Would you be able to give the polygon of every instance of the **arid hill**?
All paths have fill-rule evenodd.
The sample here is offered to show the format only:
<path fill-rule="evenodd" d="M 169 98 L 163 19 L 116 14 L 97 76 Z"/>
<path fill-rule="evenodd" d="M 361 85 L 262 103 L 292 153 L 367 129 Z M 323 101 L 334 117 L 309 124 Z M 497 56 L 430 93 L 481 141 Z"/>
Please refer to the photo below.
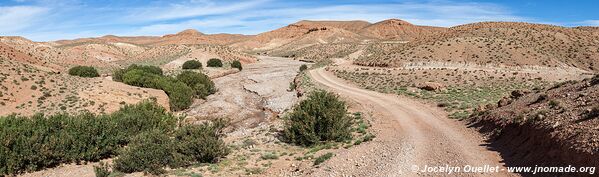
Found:
<path fill-rule="evenodd" d="M 373 24 L 363 21 L 302 21 L 271 31 L 263 33 L 249 38 L 245 41 L 230 45 L 252 53 L 266 53 L 273 56 L 280 56 L 312 60 L 317 60 L 331 56 L 344 57 L 352 53 L 357 52 L 360 47 L 355 46 L 370 43 L 377 43 L 380 41 L 406 41 L 413 40 L 420 37 L 431 35 L 438 31 L 442 31 L 446 28 L 421 26 L 413 25 L 400 20 L 392 19 Z"/>
<path fill-rule="evenodd" d="M 389 19 L 365 27 L 359 31 L 360 34 L 366 36 L 378 39 L 388 40 L 411 41 L 415 39 L 420 38 L 440 32 L 444 31 L 447 28 L 438 27 L 420 26 L 414 25 L 408 22 L 402 20 L 396 19 Z"/>
<path fill-rule="evenodd" d="M 445 31 L 425 38 L 421 38 L 404 44 L 383 45 L 373 44 L 356 63 L 361 65 L 376 66 L 401 66 L 405 64 L 417 62 L 440 62 L 486 64 L 516 66 L 524 66 L 528 65 L 554 67 L 575 67 L 586 70 L 595 71 L 599 70 L 599 37 L 593 28 L 571 28 L 548 25 L 510 22 L 483 22 L 452 27 Z"/>
<path fill-rule="evenodd" d="M 179 33 L 171 35 L 166 35 L 162 37 L 150 37 L 146 36 L 136 37 L 121 37 L 109 35 L 97 38 L 86 38 L 71 40 L 65 40 L 49 42 L 34 42 L 21 37 L 0 37 L 0 47 L 5 58 L 16 59 L 38 66 L 48 67 L 57 71 L 63 71 L 75 65 L 89 65 L 99 67 L 102 71 L 107 72 L 115 68 L 125 67 L 130 64 L 142 62 L 142 63 L 162 65 L 193 53 L 202 53 L 202 56 L 216 58 L 220 58 L 226 61 L 239 60 L 245 63 L 256 61 L 254 57 L 241 52 L 225 45 L 242 39 L 246 36 L 240 35 L 224 34 L 206 35 L 194 30 L 186 30 Z M 185 57 L 191 59 L 206 60 L 209 58 L 195 57 Z M 12 57 L 18 55 L 21 57 Z"/>
<path fill-rule="evenodd" d="M 352 24 L 359 25 L 365 25 L 363 21 L 347 22 L 323 22 L 302 21 L 271 31 L 259 34 L 245 41 L 233 44 L 231 45 L 234 47 L 240 48 L 247 51 L 268 52 L 272 50 L 287 51 L 292 50 L 296 50 L 316 44 L 335 43 L 359 42 L 365 38 L 356 33 L 348 30 L 354 29 Z"/>

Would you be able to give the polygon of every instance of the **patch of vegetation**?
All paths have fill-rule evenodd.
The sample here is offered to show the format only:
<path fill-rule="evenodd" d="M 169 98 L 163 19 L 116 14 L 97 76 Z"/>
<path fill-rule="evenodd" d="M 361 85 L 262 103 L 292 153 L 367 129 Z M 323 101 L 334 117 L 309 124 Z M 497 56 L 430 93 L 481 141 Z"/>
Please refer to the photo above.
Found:
<path fill-rule="evenodd" d="M 215 122 L 198 125 L 190 125 L 184 126 L 174 131 L 171 139 L 170 133 L 155 129 L 138 135 L 115 161 L 114 167 L 116 170 L 129 173 L 142 171 L 156 175 L 161 174 L 165 172 L 164 167 L 176 168 L 183 167 L 198 163 L 211 163 L 216 162 L 218 158 L 226 156 L 229 152 L 228 148 L 222 139 L 223 134 L 222 129 L 227 125 L 226 121 L 218 118 Z"/>
<path fill-rule="evenodd" d="M 141 70 L 146 72 L 144 73 L 149 73 L 162 76 L 163 74 L 163 72 L 161 68 L 155 66 L 145 65 L 137 65 L 133 64 L 124 69 L 118 69 L 113 72 L 112 78 L 113 80 L 118 82 L 122 82 L 123 75 L 130 71 L 135 70 Z"/>
<path fill-rule="evenodd" d="M 243 68 L 241 62 L 237 60 L 235 60 L 231 62 L 231 66 L 232 68 L 236 68 L 240 70 L 240 72 Z"/>
<path fill-rule="evenodd" d="M 173 111 L 179 111 L 188 108 L 192 103 L 193 97 L 204 98 L 208 95 L 215 93 L 216 91 L 214 84 L 209 78 L 209 77 L 203 74 L 189 71 L 184 71 L 175 78 L 162 75 L 162 71 L 160 68 L 152 66 L 143 66 L 133 65 L 127 68 L 115 71 L 114 74 L 113 79 L 124 83 L 130 85 L 141 87 L 159 89 L 165 91 L 169 98 L 169 103 Z"/>
<path fill-rule="evenodd" d="M 324 162 L 334 156 L 334 154 L 330 152 L 325 154 L 324 154 L 316 158 L 313 164 L 315 166 L 320 164 Z"/>
<path fill-rule="evenodd" d="M 209 95 L 213 94 L 217 91 L 216 90 L 214 83 L 207 75 L 200 73 L 188 71 L 184 71 L 177 76 L 177 80 L 180 81 L 184 83 L 192 89 L 193 89 L 196 96 L 200 98 L 204 99 Z"/>
<path fill-rule="evenodd" d="M 177 111 L 182 110 L 188 108 L 192 103 L 194 94 L 193 89 L 188 86 L 184 83 L 174 78 L 155 74 L 142 70 L 136 69 L 129 71 L 123 75 L 122 79 L 125 84 L 141 87 L 159 89 L 165 91 L 169 98 L 169 103 L 172 110 Z"/>
<path fill-rule="evenodd" d="M 216 58 L 211 58 L 213 59 L 209 59 L 207 62 L 207 66 L 210 67 L 222 67 L 223 65 L 222 61 L 221 60 Z"/>
<path fill-rule="evenodd" d="M 155 102 L 145 101 L 135 105 L 126 105 L 117 112 L 107 115 L 96 115 L 89 113 L 83 113 L 75 115 L 70 115 L 65 113 L 49 116 L 38 114 L 31 117 L 12 115 L 0 118 L 0 138 L 3 142 L 0 146 L 0 175 L 18 174 L 23 172 L 39 170 L 65 163 L 88 161 L 96 161 L 116 155 L 119 149 L 127 145 L 131 139 L 142 132 L 157 129 L 165 132 L 169 132 L 175 129 L 178 118 L 159 106 Z"/>
<path fill-rule="evenodd" d="M 347 116 L 347 109 L 345 103 L 338 98 L 338 96 L 333 93 L 321 90 L 316 90 L 318 91 L 311 92 L 307 99 L 302 101 L 298 105 L 294 107 L 292 112 L 285 118 L 285 128 L 283 132 L 283 136 L 286 141 L 299 145 L 308 146 L 313 145 L 322 141 L 343 141 L 351 138 L 351 125 L 352 121 L 351 117 Z"/>
<path fill-rule="evenodd" d="M 327 58 L 328 59 L 323 59 L 318 61 L 311 66 L 311 68 L 319 68 L 324 67 L 333 63 L 333 61 L 332 60 Z"/>
<path fill-rule="evenodd" d="M 69 69 L 68 74 L 74 76 L 85 77 L 89 78 L 98 77 L 100 76 L 98 72 L 94 67 L 88 66 L 76 66 L 74 67 Z"/>
<path fill-rule="evenodd" d="M 165 133 L 160 130 L 154 130 L 142 133 L 133 138 L 132 142 L 129 145 L 114 162 L 114 169 L 120 171 L 127 173 L 129 173 L 141 171 L 150 173 L 156 175 L 164 173 L 165 171 L 163 167 L 168 166 L 174 168 L 182 166 L 184 162 L 182 154 L 177 153 L 172 141 Z"/>
<path fill-rule="evenodd" d="M 308 69 L 307 65 L 303 64 L 302 64 L 299 69 L 300 72 L 302 72 Z"/>
<path fill-rule="evenodd" d="M 194 60 L 190 60 L 185 62 L 184 62 L 182 66 L 182 69 L 200 69 L 202 67 L 202 63 L 198 61 Z"/>
<path fill-rule="evenodd" d="M 262 153 L 261 159 L 266 160 L 277 159 L 280 157 L 274 152 L 268 152 L 263 154 Z"/>
<path fill-rule="evenodd" d="M 592 78 L 590 83 L 592 84 L 590 85 L 595 85 L 599 84 L 599 74 L 597 75 L 596 75 Z"/>

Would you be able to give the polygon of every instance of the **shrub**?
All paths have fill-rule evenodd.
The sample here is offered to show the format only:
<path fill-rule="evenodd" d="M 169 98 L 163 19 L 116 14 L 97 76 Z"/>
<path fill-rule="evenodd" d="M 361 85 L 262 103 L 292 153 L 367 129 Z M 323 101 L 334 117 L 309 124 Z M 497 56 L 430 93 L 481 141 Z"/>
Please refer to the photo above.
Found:
<path fill-rule="evenodd" d="M 237 60 L 233 61 L 232 60 L 231 66 L 232 68 L 236 68 L 240 70 L 241 72 L 242 68 L 243 70 L 241 62 Z"/>
<path fill-rule="evenodd" d="M 192 104 L 193 100 L 193 90 L 188 86 L 181 82 L 174 80 L 176 79 L 169 78 L 167 82 L 168 84 L 163 85 L 162 90 L 164 90 L 167 95 L 168 95 L 169 99 L 169 106 L 170 104 L 172 110 L 174 111 L 178 111 L 186 109 Z"/>
<path fill-rule="evenodd" d="M 101 162 L 99 166 L 94 166 L 94 172 L 96 177 L 109 177 L 111 173 L 109 165 L 102 162 Z"/>
<path fill-rule="evenodd" d="M 213 59 L 209 59 L 207 63 L 207 66 L 210 67 L 222 67 L 223 65 L 222 61 L 221 60 L 216 58 L 211 58 Z"/>
<path fill-rule="evenodd" d="M 272 152 L 268 152 L 266 153 L 265 153 L 261 155 L 261 159 L 265 160 L 278 159 L 279 157 L 276 153 Z"/>
<path fill-rule="evenodd" d="M 138 172 L 147 172 L 156 175 L 164 173 L 166 171 L 162 167 L 168 166 L 174 168 L 180 167 L 183 162 L 183 157 L 181 154 L 177 154 L 172 141 L 165 133 L 159 130 L 147 131 L 136 136 L 129 145 L 114 162 L 114 166 L 116 170 L 127 173 Z"/>
<path fill-rule="evenodd" d="M 122 79 L 123 75 L 132 70 L 141 70 L 147 72 L 145 73 L 149 73 L 162 76 L 163 75 L 163 71 L 159 67 L 146 65 L 137 65 L 133 64 L 135 65 L 130 65 L 130 66 L 124 69 L 118 69 L 114 71 L 112 76 L 113 80 L 118 82 L 122 82 Z"/>
<path fill-rule="evenodd" d="M 315 144 L 321 141 L 342 141 L 351 138 L 351 117 L 347 116 L 347 110 L 344 102 L 339 100 L 338 96 L 332 93 L 320 90 L 311 93 L 306 100 L 301 101 L 286 118 L 285 123 L 285 128 L 283 132 L 283 136 L 287 141 L 295 144 L 307 146 Z"/>
<path fill-rule="evenodd" d="M 174 111 L 182 110 L 188 108 L 192 104 L 194 92 L 193 92 L 192 88 L 174 78 L 160 75 L 156 74 L 157 70 L 152 71 L 147 69 L 132 69 L 123 74 L 120 78 L 121 81 L 126 84 L 141 87 L 159 89 L 163 90 L 168 95 L 169 99 L 169 104 Z"/>
<path fill-rule="evenodd" d="M 188 71 L 183 71 L 182 73 L 177 76 L 177 80 L 182 82 L 184 83 L 192 89 L 193 89 L 196 96 L 203 99 L 207 96 L 216 92 L 216 89 L 213 81 L 211 81 L 209 77 L 207 75 L 200 73 Z"/>
<path fill-rule="evenodd" d="M 90 78 L 94 77 L 98 77 L 100 76 L 98 72 L 94 67 L 88 66 L 76 66 L 74 67 L 69 69 L 68 74 L 74 76 L 85 77 Z"/>
<path fill-rule="evenodd" d="M 139 104 L 126 106 L 113 114 L 96 116 L 90 113 L 83 113 L 76 115 L 61 114 L 46 116 L 40 114 L 30 117 L 21 117 L 14 115 L 0 118 L 0 139 L 4 142 L 0 144 L 0 175 L 17 174 L 22 172 L 38 170 L 64 163 L 87 161 L 95 161 L 116 155 L 118 150 L 129 143 L 131 138 L 142 132 L 157 129 L 164 131 L 174 131 L 178 118 L 169 113 L 154 102 L 145 101 Z"/>
<path fill-rule="evenodd" d="M 199 125 L 192 125 L 184 126 L 176 131 L 174 138 L 175 142 L 177 142 L 177 151 L 189 159 L 186 160 L 193 162 L 209 163 L 216 162 L 217 159 L 225 156 L 230 152 L 222 138 L 223 135 L 222 130 L 227 124 L 223 119 L 218 119 L 210 123 L 206 123 Z"/>
<path fill-rule="evenodd" d="M 592 78 L 590 83 L 592 84 L 590 85 L 595 85 L 599 84 L 599 74 L 597 75 L 596 75 Z"/>
<path fill-rule="evenodd" d="M 307 65 L 303 64 L 302 64 L 299 69 L 300 72 L 302 72 L 308 69 Z"/>
<path fill-rule="evenodd" d="M 324 162 L 332 157 L 333 157 L 334 154 L 330 152 L 325 154 L 324 154 L 316 158 L 316 159 L 313 164 L 315 166 L 320 164 Z"/>
<path fill-rule="evenodd" d="M 167 133 L 157 129 L 138 135 L 115 161 L 115 170 L 129 173 L 134 172 L 147 172 L 156 175 L 164 172 L 164 167 L 176 168 L 189 165 L 198 162 L 204 163 L 209 162 L 215 162 L 217 158 L 228 155 L 228 149 L 222 138 L 222 129 L 226 125 L 222 119 L 218 119 L 212 123 L 205 123 L 201 125 L 187 125 L 177 130 L 174 134 L 174 138 L 170 138 Z"/>
<path fill-rule="evenodd" d="M 194 60 L 190 60 L 185 62 L 184 62 L 182 66 L 182 69 L 198 69 L 202 67 L 202 63 L 198 61 Z"/>

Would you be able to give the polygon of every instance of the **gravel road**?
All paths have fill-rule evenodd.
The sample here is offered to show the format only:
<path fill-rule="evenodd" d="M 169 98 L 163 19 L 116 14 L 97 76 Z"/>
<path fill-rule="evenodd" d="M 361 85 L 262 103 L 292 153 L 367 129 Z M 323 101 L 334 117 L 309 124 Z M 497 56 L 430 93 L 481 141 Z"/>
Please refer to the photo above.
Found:
<path fill-rule="evenodd" d="M 325 167 L 314 170 L 310 175 L 317 176 L 519 176 L 505 172 L 491 173 L 480 172 L 476 173 L 443 173 L 421 172 L 426 167 L 461 167 L 461 172 L 471 167 L 503 167 L 502 159 L 497 152 L 490 150 L 486 148 L 484 138 L 476 132 L 468 128 L 461 122 L 447 118 L 446 114 L 440 109 L 397 95 L 385 94 L 358 88 L 338 78 L 323 68 L 309 71 L 312 79 L 344 97 L 354 100 L 374 112 L 375 117 L 372 123 L 377 137 L 374 141 L 342 152 L 326 163 Z"/>

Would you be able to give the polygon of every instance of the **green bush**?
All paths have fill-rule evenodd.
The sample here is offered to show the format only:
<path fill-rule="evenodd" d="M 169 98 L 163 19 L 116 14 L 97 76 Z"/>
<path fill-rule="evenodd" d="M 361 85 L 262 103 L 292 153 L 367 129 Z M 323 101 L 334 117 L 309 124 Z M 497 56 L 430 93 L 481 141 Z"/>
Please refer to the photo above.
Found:
<path fill-rule="evenodd" d="M 173 78 L 168 78 L 167 84 L 163 87 L 162 88 L 168 96 L 169 98 L 169 106 L 170 104 L 172 110 L 174 111 L 178 111 L 186 109 L 190 107 L 193 102 L 193 96 L 194 94 L 193 89 L 181 82 L 177 81 Z"/>
<path fill-rule="evenodd" d="M 299 69 L 300 72 L 302 72 L 308 69 L 307 65 L 303 64 L 302 64 Z"/>
<path fill-rule="evenodd" d="M 193 100 L 194 90 L 190 87 L 174 78 L 160 75 L 156 74 L 155 75 L 156 71 L 150 71 L 146 69 L 132 69 L 123 74 L 120 78 L 121 81 L 126 84 L 141 87 L 159 89 L 165 91 L 169 98 L 169 103 L 172 110 L 177 111 L 182 110 L 187 108 L 191 105 Z"/>
<path fill-rule="evenodd" d="M 129 173 L 134 172 L 147 172 L 156 175 L 160 174 L 164 172 L 164 167 L 176 168 L 189 165 L 197 162 L 204 163 L 215 162 L 218 158 L 226 156 L 229 152 L 228 148 L 222 139 L 222 129 L 226 124 L 220 119 L 211 123 L 205 123 L 201 125 L 191 125 L 183 126 L 174 133 L 174 138 L 169 137 L 168 134 L 157 129 L 149 132 L 138 135 L 115 161 L 115 170 Z"/>
<path fill-rule="evenodd" d="M 198 69 L 202 67 L 202 63 L 198 61 L 194 60 L 190 60 L 185 62 L 184 62 L 182 66 L 182 69 Z"/>
<path fill-rule="evenodd" d="M 241 62 L 237 60 L 233 61 L 232 60 L 231 66 L 232 68 L 236 68 L 240 70 L 241 72 L 242 68 L 243 70 Z"/>
<path fill-rule="evenodd" d="M 300 145 L 307 146 L 313 145 L 322 141 L 343 141 L 351 138 L 351 117 L 347 116 L 347 110 L 344 102 L 339 100 L 338 96 L 332 93 L 320 90 L 311 93 L 306 100 L 301 101 L 298 105 L 293 108 L 293 111 L 286 116 L 285 124 L 285 128 L 283 132 L 283 136 L 288 142 Z"/>
<path fill-rule="evenodd" d="M 135 105 L 128 105 L 109 115 L 96 115 L 89 113 L 83 113 L 76 115 L 61 114 L 46 116 L 40 114 L 30 117 L 24 117 L 13 115 L 5 117 L 0 117 L 0 140 L 0 175 L 18 174 L 23 172 L 39 170 L 65 163 L 85 161 L 96 161 L 116 155 L 120 148 L 127 145 L 131 138 L 142 132 L 157 129 L 164 131 L 174 131 L 178 118 L 168 112 L 154 102 L 146 101 Z"/>
<path fill-rule="evenodd" d="M 183 155 L 177 153 L 172 141 L 169 136 L 162 131 L 158 130 L 147 131 L 136 136 L 129 145 L 114 162 L 115 170 L 127 173 L 138 172 L 147 172 L 156 175 L 164 173 L 165 171 L 163 167 L 168 166 L 174 168 L 182 166 L 183 160 Z"/>
<path fill-rule="evenodd" d="M 100 76 L 98 72 L 94 67 L 88 66 L 76 66 L 74 67 L 69 69 L 69 75 L 75 76 L 92 78 L 93 77 L 98 77 Z"/>
<path fill-rule="evenodd" d="M 330 152 L 325 154 L 324 154 L 316 158 L 316 159 L 313 164 L 315 166 L 320 164 L 324 162 L 334 156 L 334 154 Z"/>
<path fill-rule="evenodd" d="M 163 72 L 161 68 L 155 66 L 143 65 L 137 65 L 133 64 L 135 65 L 131 65 L 124 69 L 118 69 L 114 71 L 112 77 L 114 81 L 120 82 L 124 81 L 122 79 L 123 75 L 132 70 L 141 70 L 147 72 L 145 73 L 149 73 L 162 76 L 163 74 Z"/>
<path fill-rule="evenodd" d="M 102 162 L 101 161 L 99 166 L 94 166 L 94 172 L 96 177 L 109 177 L 112 172 L 110 170 L 110 166 L 107 164 Z"/>
<path fill-rule="evenodd" d="M 184 83 L 192 89 L 194 90 L 195 95 L 199 98 L 205 99 L 205 97 L 216 92 L 216 89 L 213 81 L 211 81 L 209 77 L 207 75 L 200 73 L 189 71 L 184 71 L 177 76 L 177 80 L 180 81 Z"/>
<path fill-rule="evenodd" d="M 177 130 L 174 137 L 177 147 L 178 152 L 189 158 L 188 161 L 194 162 L 209 163 L 216 162 L 218 158 L 226 156 L 229 152 L 229 150 L 222 139 L 223 134 L 222 129 L 228 124 L 222 119 L 218 119 L 210 123 L 206 123 L 199 125 L 190 125 L 184 126 Z"/>
<path fill-rule="evenodd" d="M 221 60 L 216 58 L 211 58 L 213 59 L 209 59 L 207 63 L 207 66 L 210 67 L 222 67 L 223 65 L 222 61 Z"/>

